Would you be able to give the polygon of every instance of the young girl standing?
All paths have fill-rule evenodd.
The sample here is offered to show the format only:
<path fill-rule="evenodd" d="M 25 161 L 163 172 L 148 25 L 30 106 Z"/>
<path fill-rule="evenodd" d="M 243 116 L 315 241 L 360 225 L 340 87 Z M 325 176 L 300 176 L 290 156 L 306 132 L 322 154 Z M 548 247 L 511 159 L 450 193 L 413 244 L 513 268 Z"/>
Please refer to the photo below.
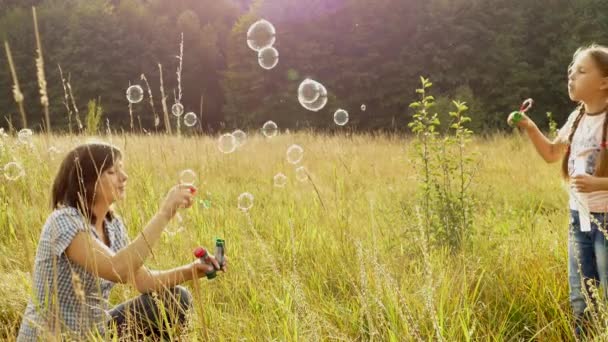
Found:
<path fill-rule="evenodd" d="M 594 45 L 576 50 L 568 72 L 568 91 L 571 100 L 579 103 L 578 107 L 569 117 L 566 123 L 559 131 L 557 138 L 551 141 L 545 137 L 532 120 L 526 116 L 516 125 L 525 130 L 540 156 L 547 162 L 552 163 L 562 159 L 562 176 L 569 182 L 570 195 L 569 206 L 570 210 L 569 259 L 568 267 L 570 296 L 570 302 L 575 318 L 575 333 L 580 336 L 589 322 L 589 316 L 586 311 L 591 296 L 589 285 L 598 286 L 598 281 L 605 298 L 608 279 L 608 248 L 606 222 L 608 210 L 608 145 L 607 138 L 608 118 L 606 113 L 608 108 L 608 47 Z M 507 120 L 512 124 L 513 114 Z"/>

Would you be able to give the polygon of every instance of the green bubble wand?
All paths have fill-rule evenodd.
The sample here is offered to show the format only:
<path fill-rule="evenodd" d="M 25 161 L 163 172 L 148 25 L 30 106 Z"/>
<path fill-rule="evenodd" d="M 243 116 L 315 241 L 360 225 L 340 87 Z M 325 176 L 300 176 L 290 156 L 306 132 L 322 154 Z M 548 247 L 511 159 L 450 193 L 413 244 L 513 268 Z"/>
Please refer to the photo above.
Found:
<path fill-rule="evenodd" d="M 532 106 L 534 102 L 532 98 L 528 98 L 523 102 L 518 111 L 515 111 L 510 114 L 511 118 L 510 122 L 511 126 L 516 125 L 524 118 L 525 114 Z"/>

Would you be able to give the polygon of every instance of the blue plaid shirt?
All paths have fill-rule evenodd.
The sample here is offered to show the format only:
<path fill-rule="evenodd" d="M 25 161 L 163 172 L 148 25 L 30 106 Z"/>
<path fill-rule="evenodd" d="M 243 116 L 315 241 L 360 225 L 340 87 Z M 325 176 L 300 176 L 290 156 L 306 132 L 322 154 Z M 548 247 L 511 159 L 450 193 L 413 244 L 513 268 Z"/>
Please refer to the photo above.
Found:
<path fill-rule="evenodd" d="M 57 336 L 58 333 L 65 334 L 73 338 L 83 339 L 96 328 L 103 333 L 107 320 L 108 298 L 114 283 L 93 275 L 68 259 L 64 252 L 78 232 L 87 232 L 99 239 L 94 227 L 74 207 L 65 207 L 53 211 L 48 218 L 42 230 L 36 256 L 33 274 L 33 295 L 26 308 L 17 341 L 35 341 L 39 339 L 46 340 L 45 335 Z M 105 232 L 110 244 L 110 249 L 115 252 L 128 245 L 128 237 L 124 224 L 116 217 L 110 221 L 105 219 Z"/>

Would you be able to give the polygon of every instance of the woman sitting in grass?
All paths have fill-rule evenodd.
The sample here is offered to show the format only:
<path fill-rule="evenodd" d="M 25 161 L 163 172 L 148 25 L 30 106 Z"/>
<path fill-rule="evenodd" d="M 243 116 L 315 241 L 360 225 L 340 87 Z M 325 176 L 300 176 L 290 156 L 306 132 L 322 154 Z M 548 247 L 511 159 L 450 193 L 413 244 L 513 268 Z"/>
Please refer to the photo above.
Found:
<path fill-rule="evenodd" d="M 114 146 L 103 143 L 88 143 L 76 147 L 65 157 L 55 178 L 52 190 L 52 211 L 43 227 L 37 251 L 33 275 L 33 296 L 27 305 L 17 341 L 52 340 L 65 337 L 79 340 L 97 338 L 107 339 L 111 335 L 137 338 L 143 335 L 165 337 L 186 323 L 186 314 L 192 305 L 190 292 L 177 284 L 203 277 L 214 268 L 198 261 L 180 267 L 164 271 L 154 271 L 145 267 L 144 263 L 165 227 L 179 208 L 190 208 L 196 188 L 181 185 L 175 186 L 168 193 L 158 211 L 134 240 L 130 243 L 123 221 L 111 211 L 113 202 L 124 198 L 128 177 L 123 168 L 122 152 Z M 143 294 L 110 310 L 107 305 L 110 292 L 115 283 L 130 283 Z M 220 268 L 216 260 L 212 258 L 215 267 Z"/>

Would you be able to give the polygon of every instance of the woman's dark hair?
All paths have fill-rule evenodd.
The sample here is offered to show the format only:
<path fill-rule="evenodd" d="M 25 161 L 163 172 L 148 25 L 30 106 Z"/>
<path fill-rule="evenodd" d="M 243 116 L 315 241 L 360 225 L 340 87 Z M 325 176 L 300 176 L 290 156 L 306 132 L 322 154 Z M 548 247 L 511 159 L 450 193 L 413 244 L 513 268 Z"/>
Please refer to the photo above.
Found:
<path fill-rule="evenodd" d="M 103 172 L 112 167 L 116 161 L 122 157 L 121 151 L 116 146 L 101 142 L 84 143 L 78 146 L 69 152 L 62 162 L 53 183 L 51 204 L 53 209 L 56 209 L 65 206 L 73 207 L 79 210 L 83 216 L 88 217 L 91 223 L 95 224 L 97 220 L 92 210 L 96 182 Z M 113 218 L 111 210 L 106 217 L 111 220 Z"/>

